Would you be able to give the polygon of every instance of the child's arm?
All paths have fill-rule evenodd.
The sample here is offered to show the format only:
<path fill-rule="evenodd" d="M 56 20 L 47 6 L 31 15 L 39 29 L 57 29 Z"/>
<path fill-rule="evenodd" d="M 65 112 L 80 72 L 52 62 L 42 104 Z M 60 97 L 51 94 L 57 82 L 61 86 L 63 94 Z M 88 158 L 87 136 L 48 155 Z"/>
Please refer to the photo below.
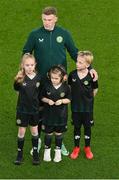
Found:
<path fill-rule="evenodd" d="M 67 104 L 70 103 L 70 99 L 66 98 L 62 99 L 60 99 L 55 102 L 55 105 Z"/>
<path fill-rule="evenodd" d="M 20 87 L 20 83 L 19 83 L 16 81 L 14 81 L 14 89 L 17 91 L 19 91 Z"/>
<path fill-rule="evenodd" d="M 98 81 L 93 81 L 92 79 L 92 86 L 93 92 L 93 96 L 97 96 L 96 95 L 98 91 Z"/>
<path fill-rule="evenodd" d="M 54 105 L 56 103 L 54 101 L 48 98 L 47 97 L 47 93 L 45 92 L 47 92 L 46 88 L 47 86 L 47 82 L 42 89 L 40 95 L 40 97 L 41 101 L 50 105 Z"/>
<path fill-rule="evenodd" d="M 21 79 L 23 79 L 23 72 L 21 71 L 19 71 L 15 77 L 14 80 L 14 88 L 16 91 L 20 91 L 19 90 L 21 86 Z"/>
<path fill-rule="evenodd" d="M 54 105 L 55 103 L 55 102 L 48 98 L 44 97 L 41 99 L 44 103 L 46 103 L 50 105 Z"/>
<path fill-rule="evenodd" d="M 66 98 L 64 99 L 62 99 L 62 104 L 68 104 L 72 101 L 70 99 Z"/>
<path fill-rule="evenodd" d="M 57 100 L 55 103 L 55 105 L 68 104 L 71 102 L 71 93 L 70 88 L 67 84 L 66 90 L 66 94 L 65 98 Z"/>

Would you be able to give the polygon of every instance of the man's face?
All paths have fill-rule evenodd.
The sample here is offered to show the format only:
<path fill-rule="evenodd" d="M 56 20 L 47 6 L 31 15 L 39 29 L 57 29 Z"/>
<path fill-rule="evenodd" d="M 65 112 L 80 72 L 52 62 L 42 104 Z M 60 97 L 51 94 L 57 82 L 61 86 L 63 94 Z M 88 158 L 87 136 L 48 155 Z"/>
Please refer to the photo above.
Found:
<path fill-rule="evenodd" d="M 49 15 L 42 14 L 42 17 L 43 25 L 45 29 L 50 31 L 53 30 L 55 25 L 57 21 L 57 17 L 54 15 L 53 14 Z"/>

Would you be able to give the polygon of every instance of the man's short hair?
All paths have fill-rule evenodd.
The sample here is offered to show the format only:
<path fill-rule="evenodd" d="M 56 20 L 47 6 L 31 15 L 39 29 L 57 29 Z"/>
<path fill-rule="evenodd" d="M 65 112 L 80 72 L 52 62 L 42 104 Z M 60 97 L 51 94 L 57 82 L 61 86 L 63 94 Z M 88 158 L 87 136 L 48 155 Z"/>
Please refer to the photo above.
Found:
<path fill-rule="evenodd" d="M 42 14 L 49 15 L 51 15 L 52 14 L 57 16 L 57 9 L 54 7 L 52 7 L 48 6 L 50 7 L 46 7 L 42 10 Z"/>

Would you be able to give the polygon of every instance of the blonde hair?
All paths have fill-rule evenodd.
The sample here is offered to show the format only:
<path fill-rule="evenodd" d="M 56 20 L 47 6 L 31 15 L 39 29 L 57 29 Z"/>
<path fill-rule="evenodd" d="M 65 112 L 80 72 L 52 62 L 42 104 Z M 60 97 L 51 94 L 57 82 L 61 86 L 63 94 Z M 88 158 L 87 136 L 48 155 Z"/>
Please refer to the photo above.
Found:
<path fill-rule="evenodd" d="M 34 62 L 36 62 L 35 57 L 31 54 L 24 54 L 22 57 L 20 67 L 19 65 L 19 70 L 17 74 L 14 79 L 15 79 L 15 81 L 19 82 L 17 83 L 22 83 L 26 74 L 25 75 L 24 64 L 26 60 L 26 59 L 30 58 L 34 60 Z"/>
<path fill-rule="evenodd" d="M 87 50 L 85 51 L 80 51 L 78 52 L 78 56 L 76 57 L 83 57 L 85 59 L 86 63 L 90 64 L 88 65 L 92 64 L 94 58 L 92 52 L 91 52 Z"/>

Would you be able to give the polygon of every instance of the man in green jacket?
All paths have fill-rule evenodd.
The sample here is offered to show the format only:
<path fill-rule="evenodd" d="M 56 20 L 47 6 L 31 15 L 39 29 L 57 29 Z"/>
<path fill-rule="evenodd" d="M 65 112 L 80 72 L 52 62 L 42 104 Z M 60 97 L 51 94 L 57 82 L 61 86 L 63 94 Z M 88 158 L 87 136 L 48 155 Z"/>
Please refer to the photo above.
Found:
<path fill-rule="evenodd" d="M 45 77 L 49 69 L 54 65 L 62 64 L 67 70 L 66 51 L 67 50 L 71 57 L 73 59 L 76 61 L 78 49 L 76 48 L 72 38 L 69 32 L 66 30 L 60 27 L 56 26 L 57 19 L 57 10 L 53 7 L 45 7 L 47 8 L 43 9 L 42 16 L 43 26 L 37 29 L 32 31 L 29 36 L 27 41 L 23 49 L 23 53 L 32 53 L 34 50 L 34 55 L 36 59 L 37 63 L 37 67 L 40 74 L 43 78 Z"/>

